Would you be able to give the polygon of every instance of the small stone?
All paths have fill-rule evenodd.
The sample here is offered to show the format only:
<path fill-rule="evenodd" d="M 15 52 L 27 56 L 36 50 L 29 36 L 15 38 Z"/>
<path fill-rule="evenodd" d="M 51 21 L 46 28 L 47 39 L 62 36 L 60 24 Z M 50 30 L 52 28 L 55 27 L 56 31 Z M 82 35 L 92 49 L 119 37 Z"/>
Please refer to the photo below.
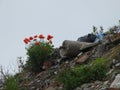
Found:
<path fill-rule="evenodd" d="M 57 74 L 57 70 L 56 72 L 53 73 L 56 74 Z"/>
<path fill-rule="evenodd" d="M 35 82 L 31 81 L 28 85 L 30 86 L 31 85 Z"/>
<path fill-rule="evenodd" d="M 92 88 L 88 88 L 85 87 L 85 88 L 81 90 L 95 90 Z"/>
<path fill-rule="evenodd" d="M 115 90 L 120 89 L 120 74 L 118 74 L 115 78 L 115 79 L 110 86 L 110 89 L 112 90 L 114 87 Z"/>
<path fill-rule="evenodd" d="M 70 62 L 66 61 L 64 62 L 67 64 Z"/>
<path fill-rule="evenodd" d="M 120 68 L 120 63 L 118 63 L 116 64 L 115 65 L 116 68 Z"/>
<path fill-rule="evenodd" d="M 56 88 L 52 87 L 48 87 L 48 88 L 44 90 L 56 90 Z"/>
<path fill-rule="evenodd" d="M 31 87 L 30 90 L 35 90 L 35 87 Z"/>
<path fill-rule="evenodd" d="M 87 61 L 90 56 L 91 56 L 91 52 L 89 51 L 84 54 L 80 56 L 82 57 L 79 57 L 76 61 L 75 59 L 76 63 L 81 64 Z"/>
<path fill-rule="evenodd" d="M 104 85 L 106 85 L 110 82 L 108 81 L 106 81 L 105 80 Z"/>
<path fill-rule="evenodd" d="M 80 87 L 75 88 L 77 89 L 73 89 L 76 90 L 84 90 Z"/>
<path fill-rule="evenodd" d="M 42 80 L 37 80 L 37 83 L 40 83 L 41 81 Z"/>
<path fill-rule="evenodd" d="M 38 87 L 36 90 L 40 90 Z"/>

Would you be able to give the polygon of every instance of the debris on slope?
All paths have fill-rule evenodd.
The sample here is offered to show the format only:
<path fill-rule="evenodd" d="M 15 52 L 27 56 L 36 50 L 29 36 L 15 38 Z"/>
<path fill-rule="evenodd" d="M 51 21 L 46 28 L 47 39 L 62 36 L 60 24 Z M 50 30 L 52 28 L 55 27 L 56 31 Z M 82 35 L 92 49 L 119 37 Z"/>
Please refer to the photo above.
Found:
<path fill-rule="evenodd" d="M 108 73 L 105 73 L 109 76 L 103 81 L 96 81 L 88 83 L 82 84 L 84 85 L 79 86 L 75 89 L 73 90 L 120 90 L 119 83 L 120 83 L 119 78 L 120 74 L 119 76 L 120 70 L 119 71 L 120 65 L 120 43 L 119 45 L 120 37 L 120 31 L 119 33 L 120 28 L 116 27 L 113 28 L 109 30 L 111 30 L 110 34 L 105 34 L 104 36 L 100 37 L 100 35 L 96 36 L 95 34 L 91 34 L 87 36 L 78 38 L 78 40 L 77 41 L 65 40 L 60 48 L 55 48 L 49 59 L 49 62 L 44 62 L 43 66 L 42 67 L 44 70 L 37 74 L 35 74 L 32 72 L 25 72 L 25 74 L 22 74 L 22 71 L 19 75 L 19 81 L 21 89 L 26 88 L 26 90 L 63 90 L 64 86 L 63 84 L 59 85 L 55 80 L 55 76 L 62 70 L 68 67 L 72 68 L 71 69 L 75 67 L 76 65 L 87 64 L 93 60 L 97 59 L 95 58 L 100 58 L 102 57 L 107 59 L 108 63 L 105 64 L 109 64 L 110 68 Z"/>
<path fill-rule="evenodd" d="M 113 82 L 116 75 L 117 74 L 113 74 L 113 72 L 117 73 L 119 72 L 115 72 L 116 70 L 116 69 L 120 68 L 120 60 L 118 61 L 112 59 L 113 58 L 114 58 L 118 55 L 113 55 L 111 59 L 111 54 L 112 53 L 114 48 L 117 48 L 118 50 L 116 52 L 118 51 L 120 54 L 119 50 L 120 50 L 118 47 L 119 47 L 120 47 L 119 42 L 120 38 L 120 34 L 118 31 L 117 33 L 109 34 L 104 36 L 101 40 L 96 43 L 92 42 L 93 43 L 84 42 L 80 42 L 79 40 L 80 38 L 76 41 L 65 40 L 63 43 L 64 44 L 51 55 L 54 55 L 50 57 L 50 62 L 55 63 L 51 65 L 45 64 L 44 67 L 47 67 L 45 70 L 36 75 L 32 79 L 29 77 L 25 77 L 28 79 L 30 79 L 30 81 L 24 84 L 22 84 L 21 82 L 21 87 L 25 87 L 23 86 L 25 85 L 28 90 L 61 90 L 63 89 L 63 85 L 59 86 L 58 85 L 54 78 L 55 78 L 55 75 L 63 69 L 70 65 L 71 68 L 75 68 L 73 67 L 78 64 L 83 64 L 90 61 L 91 60 L 96 59 L 94 58 L 104 57 L 109 59 L 110 68 L 111 68 L 109 72 L 107 73 L 113 78 L 106 78 L 106 80 L 104 81 L 96 81 L 92 83 L 88 83 L 84 84 L 81 86 L 76 88 L 75 90 L 109 90 L 107 89 L 114 90 L 112 89 L 114 85 L 112 84 L 115 82 Z M 118 85 L 119 81 L 117 84 Z M 118 89 L 113 89 L 116 90 Z M 116 47 L 114 46 L 118 46 Z"/>

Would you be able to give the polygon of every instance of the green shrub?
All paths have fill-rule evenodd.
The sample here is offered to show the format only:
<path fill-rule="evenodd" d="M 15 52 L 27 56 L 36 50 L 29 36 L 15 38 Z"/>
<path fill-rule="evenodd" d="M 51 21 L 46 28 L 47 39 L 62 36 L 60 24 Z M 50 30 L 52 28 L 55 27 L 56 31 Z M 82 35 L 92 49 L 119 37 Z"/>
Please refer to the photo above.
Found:
<path fill-rule="evenodd" d="M 79 86 L 79 79 L 80 78 L 76 77 L 75 72 L 70 69 L 64 69 L 63 71 L 59 73 L 56 77 L 57 82 L 60 84 L 64 84 L 64 90 L 73 90 L 78 84 Z"/>
<path fill-rule="evenodd" d="M 107 65 L 105 60 L 101 58 L 96 59 L 94 62 L 92 62 L 91 66 L 92 64 L 91 69 L 91 73 L 93 73 L 93 80 L 103 80 L 106 75 L 106 71 L 107 72 L 109 68 L 108 69 L 108 65 Z"/>
<path fill-rule="evenodd" d="M 91 69 L 89 65 L 81 65 L 83 66 L 76 67 L 75 66 L 74 71 L 76 74 L 78 78 L 79 76 L 79 80 L 81 84 L 88 82 L 91 80 L 92 80 L 93 74 L 92 72 L 91 74 Z"/>
<path fill-rule="evenodd" d="M 19 87 L 17 78 L 16 78 L 13 76 L 8 76 L 6 80 L 5 81 L 4 90 L 19 90 Z"/>
<path fill-rule="evenodd" d="M 36 72 L 38 72 L 42 70 L 42 66 L 45 60 L 48 60 L 49 56 L 52 51 L 53 48 L 52 47 L 49 43 L 42 43 L 39 45 L 35 45 L 35 44 L 30 47 L 27 51 L 28 59 L 27 63 L 29 67 L 30 70 Z"/>
<path fill-rule="evenodd" d="M 45 42 L 44 39 L 45 38 L 42 34 L 38 36 L 40 37 L 38 39 L 36 34 L 36 36 L 32 37 L 28 38 L 30 39 L 25 38 L 24 42 L 27 44 L 29 44 L 29 47 L 25 48 L 27 49 L 27 52 L 28 58 L 26 62 L 27 69 L 36 73 L 41 71 L 42 69 L 42 68 L 44 61 L 48 60 L 51 53 L 53 49 L 52 41 L 50 40 L 54 37 L 50 35 L 47 36 L 47 40 Z"/>
<path fill-rule="evenodd" d="M 60 72 L 56 77 L 56 81 L 60 82 L 58 83 L 63 83 L 64 85 L 64 89 L 67 90 L 73 90 L 76 86 L 81 85 L 85 83 L 91 82 L 97 80 L 102 80 L 106 77 L 107 69 L 108 71 L 108 66 L 106 64 L 104 59 L 100 58 L 101 59 L 97 59 L 94 61 L 89 65 L 83 65 L 75 67 L 72 71 L 72 69 L 66 69 Z"/>

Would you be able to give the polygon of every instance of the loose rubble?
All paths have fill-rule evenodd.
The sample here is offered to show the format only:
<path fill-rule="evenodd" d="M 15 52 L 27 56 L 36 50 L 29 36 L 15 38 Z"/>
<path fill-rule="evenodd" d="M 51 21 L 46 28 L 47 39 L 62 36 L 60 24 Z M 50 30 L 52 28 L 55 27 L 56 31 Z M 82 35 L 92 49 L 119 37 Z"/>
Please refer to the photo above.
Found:
<path fill-rule="evenodd" d="M 44 67 L 45 71 L 43 71 L 36 75 L 36 77 L 33 77 L 29 83 L 25 84 L 22 84 L 26 86 L 28 90 L 61 90 L 63 89 L 63 85 L 58 86 L 57 84 L 58 83 L 54 81 L 54 76 L 63 68 L 67 65 L 71 67 L 72 69 L 77 64 L 84 64 L 85 62 L 89 62 L 89 60 L 90 60 L 101 57 L 105 55 L 105 53 L 109 53 L 110 51 L 113 47 L 110 46 L 113 44 L 117 45 L 119 44 L 118 40 L 120 40 L 119 33 L 117 33 L 117 34 L 109 36 L 105 36 L 100 42 L 91 44 L 86 44 L 89 46 L 81 45 L 83 46 L 79 47 L 79 51 L 78 48 L 77 46 L 76 52 L 78 53 L 75 53 L 74 52 L 75 50 L 69 45 L 74 45 L 74 48 L 76 44 L 75 43 L 79 43 L 77 42 L 81 39 L 78 39 L 78 41 L 65 41 L 63 42 L 63 46 L 58 49 L 56 49 L 52 56 L 50 60 L 53 63 L 54 61 L 54 64 L 53 64 L 49 66 L 48 64 L 43 64 L 45 65 Z M 73 90 L 116 90 L 120 89 L 119 84 L 120 83 L 119 78 L 120 75 L 112 74 L 115 69 L 119 69 L 120 67 L 120 60 L 113 59 L 110 66 L 111 68 L 109 72 L 106 74 L 111 75 L 112 75 L 112 77 L 111 79 L 107 79 L 104 81 L 95 81 L 91 83 L 87 83 L 80 86 Z M 73 52 L 74 54 L 73 57 L 69 57 Z M 76 42 L 73 44 L 69 44 L 68 42 Z M 75 54 L 76 54 L 76 57 L 74 57 Z M 115 79 L 115 80 L 112 79 L 116 78 Z M 25 77 L 28 78 L 30 77 Z M 69 50 L 68 48 L 69 46 Z M 66 44 L 67 43 L 67 46 Z M 65 51 L 66 50 L 68 51 Z M 46 67 L 48 68 L 45 68 Z"/>
<path fill-rule="evenodd" d="M 119 69 L 120 69 L 120 58 L 119 55 L 120 55 L 120 51 L 119 51 L 120 49 L 118 50 L 119 52 L 118 55 L 114 55 L 112 56 L 111 53 L 113 54 L 114 53 L 114 50 L 116 47 L 120 47 L 119 42 L 120 41 L 120 33 L 118 32 L 119 30 L 118 30 L 119 28 L 116 28 L 115 27 L 111 29 L 111 31 L 117 30 L 117 32 L 114 32 L 112 34 L 106 35 L 106 36 L 102 37 L 102 39 L 98 40 L 95 41 L 95 38 L 96 38 L 95 35 L 91 34 L 90 35 L 87 35 L 92 38 L 93 37 L 93 39 L 92 40 L 89 40 L 87 41 L 86 38 L 81 37 L 81 38 L 78 38 L 78 40 L 77 41 L 70 41 L 70 40 L 66 40 L 63 42 L 63 45 L 60 48 L 56 48 L 53 53 L 51 54 L 51 57 L 50 57 L 49 62 L 44 62 L 43 67 L 42 67 L 44 70 L 37 74 L 35 74 L 31 72 L 28 72 L 24 75 L 25 76 L 23 81 L 23 76 L 21 75 L 19 79 L 21 80 L 19 82 L 20 82 L 20 87 L 21 87 L 21 90 L 23 89 L 22 87 L 24 87 L 27 88 L 27 90 L 63 90 L 64 87 L 64 85 L 61 84 L 61 85 L 58 85 L 57 82 L 55 81 L 55 75 L 58 74 L 58 72 L 60 72 L 61 71 L 61 69 L 63 69 L 66 68 L 68 65 L 69 67 L 74 68 L 77 65 L 88 63 L 90 60 L 95 60 L 95 58 L 99 58 L 99 57 L 107 57 L 110 54 L 110 57 L 107 58 L 110 58 L 110 62 L 108 64 L 110 64 L 110 69 L 108 73 L 106 73 L 108 76 L 110 76 L 110 78 L 108 78 L 106 77 L 106 79 L 104 81 L 94 81 L 94 82 L 86 83 L 82 85 L 77 87 L 76 89 L 73 90 L 120 90 L 120 73 Z M 2 90 L 4 88 L 2 87 L 3 85 L 1 84 L 1 82 L 0 82 L 0 90 Z M 114 57 L 114 58 L 110 58 L 110 57 Z M 85 42 L 83 42 L 84 40 L 85 39 Z M 87 37 L 86 35 L 85 37 Z M 25 82 L 24 80 L 26 80 Z"/>

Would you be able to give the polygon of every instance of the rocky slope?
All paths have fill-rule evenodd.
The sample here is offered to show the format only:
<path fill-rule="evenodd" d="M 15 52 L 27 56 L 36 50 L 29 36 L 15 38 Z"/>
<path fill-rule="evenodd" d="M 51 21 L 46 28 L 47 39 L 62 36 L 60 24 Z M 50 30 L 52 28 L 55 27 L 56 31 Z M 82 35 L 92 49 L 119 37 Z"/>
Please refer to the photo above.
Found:
<path fill-rule="evenodd" d="M 26 72 L 21 74 L 22 78 L 23 76 L 25 77 L 20 79 L 22 79 L 20 85 L 20 87 L 26 87 L 27 89 L 28 90 L 62 90 L 64 89 L 64 85 L 62 85 L 62 84 L 58 86 L 57 83 L 54 78 L 58 73 L 59 72 L 63 69 L 67 67 L 73 68 L 78 64 L 87 64 L 93 60 L 95 60 L 97 58 L 106 58 L 108 61 L 109 62 L 105 64 L 108 64 L 110 68 L 109 71 L 110 72 L 105 73 L 111 77 L 106 77 L 106 79 L 102 81 L 96 81 L 88 83 L 86 83 L 80 86 L 76 87 L 77 88 L 73 90 L 110 90 L 108 89 L 114 90 L 118 90 L 116 89 L 111 89 L 114 88 L 120 88 L 120 86 L 111 86 L 112 83 L 115 79 L 116 75 L 119 75 L 120 61 L 120 45 L 118 41 L 119 38 L 115 34 L 114 38 L 112 35 L 112 39 L 110 36 L 111 41 L 107 43 L 104 43 L 105 40 L 102 41 L 97 45 L 87 50 L 81 54 L 80 54 L 76 57 L 71 58 L 67 57 L 63 57 L 61 58 L 59 54 L 59 49 L 55 49 L 54 53 L 52 54 L 51 59 L 50 61 L 55 63 L 52 65 L 48 65 L 44 66 L 44 68 L 45 70 L 37 74 L 31 73 L 30 72 L 26 73 Z M 115 84 L 117 85 L 116 82 Z M 118 83 L 120 83 L 119 81 Z"/>
<path fill-rule="evenodd" d="M 120 69 L 119 71 L 120 65 L 120 42 L 119 44 L 120 38 L 120 33 L 119 32 L 112 34 L 108 34 L 101 40 L 98 43 L 91 46 L 91 43 L 89 48 L 89 46 L 88 46 L 81 50 L 80 51 L 76 56 L 70 57 L 69 56 L 68 54 L 64 55 L 62 50 L 60 52 L 61 48 L 57 48 L 53 50 L 55 51 L 51 54 L 51 56 L 48 63 L 47 61 L 46 64 L 43 65 L 43 69 L 45 69 L 39 73 L 35 74 L 36 73 L 26 71 L 24 64 L 22 67 L 22 71 L 15 76 L 19 77 L 19 82 L 20 90 L 65 90 L 64 85 L 63 83 L 59 84 L 58 83 L 55 78 L 56 78 L 56 74 L 57 75 L 63 70 L 69 67 L 71 69 L 75 68 L 78 65 L 87 65 L 98 58 L 104 58 L 106 61 L 106 65 L 110 66 L 108 72 L 106 72 L 106 78 L 100 81 L 101 80 L 95 80 L 91 82 L 87 83 L 83 83 L 82 85 L 78 85 L 74 90 L 120 90 Z M 71 52 L 74 54 L 74 51 L 76 50 L 70 49 L 71 51 L 69 51 L 71 55 Z M 61 55 L 60 53 L 62 53 L 62 56 Z M 79 41 L 74 41 L 77 42 Z M 75 45 L 74 43 L 73 45 Z M 85 46 L 84 44 L 83 46 Z M 64 52 L 66 53 L 68 52 Z M 72 80 L 71 81 L 72 83 Z"/>

